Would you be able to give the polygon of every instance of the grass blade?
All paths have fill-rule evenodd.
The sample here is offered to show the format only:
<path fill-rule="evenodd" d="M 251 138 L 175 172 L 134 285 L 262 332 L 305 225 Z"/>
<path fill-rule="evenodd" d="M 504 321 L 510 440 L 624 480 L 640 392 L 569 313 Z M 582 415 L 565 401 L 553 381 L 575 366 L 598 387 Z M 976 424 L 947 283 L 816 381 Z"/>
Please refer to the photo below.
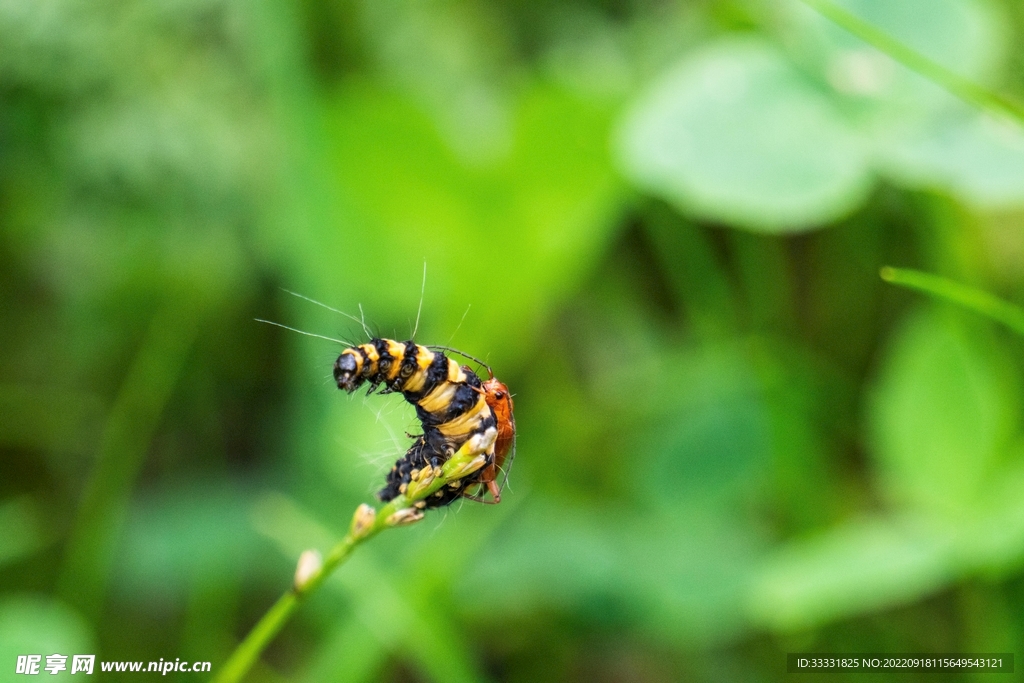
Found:
<path fill-rule="evenodd" d="M 887 282 L 919 291 L 979 313 L 1005 325 L 1024 337 L 1024 309 L 1001 299 L 983 290 L 961 284 L 943 277 L 915 270 L 885 267 L 880 270 L 881 278 Z"/>
<path fill-rule="evenodd" d="M 1024 107 L 1000 94 L 993 92 L 950 70 L 914 49 L 901 42 L 889 34 L 829 0 L 801 0 L 807 5 L 829 20 L 926 78 L 939 85 L 958 98 L 983 110 L 1011 118 L 1024 126 Z"/>

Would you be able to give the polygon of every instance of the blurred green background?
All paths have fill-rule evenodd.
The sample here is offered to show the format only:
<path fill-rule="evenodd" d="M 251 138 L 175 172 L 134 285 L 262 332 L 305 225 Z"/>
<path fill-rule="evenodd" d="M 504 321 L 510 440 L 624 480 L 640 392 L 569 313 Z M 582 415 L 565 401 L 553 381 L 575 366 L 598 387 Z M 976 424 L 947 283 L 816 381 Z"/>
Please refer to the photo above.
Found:
<path fill-rule="evenodd" d="M 417 423 L 402 398 L 340 394 L 329 377 L 339 346 L 254 322 L 261 317 L 327 336 L 361 340 L 358 324 L 282 292 L 284 287 L 366 318 L 380 334 L 407 339 L 417 313 L 424 260 L 428 268 L 418 339 L 484 357 L 515 393 L 519 434 L 515 466 L 501 506 L 457 505 L 368 543 L 300 610 L 249 676 L 252 682 L 784 681 L 786 651 L 1018 652 L 1024 640 L 1024 430 L 1021 418 L 1023 340 L 979 317 L 882 283 L 881 265 L 917 267 L 1024 302 L 1024 128 L 977 112 L 793 0 L 651 1 L 153 0 L 0 2 L 0 680 L 13 680 L 16 654 L 96 653 L 101 660 L 209 659 L 214 670 L 289 582 L 299 552 L 340 538 L 357 503 L 370 500 Z M 1024 8 L 1012 0 L 844 0 L 849 9 L 963 76 L 1024 100 Z M 902 680 L 976 680 L 968 675 L 907 674 Z"/>

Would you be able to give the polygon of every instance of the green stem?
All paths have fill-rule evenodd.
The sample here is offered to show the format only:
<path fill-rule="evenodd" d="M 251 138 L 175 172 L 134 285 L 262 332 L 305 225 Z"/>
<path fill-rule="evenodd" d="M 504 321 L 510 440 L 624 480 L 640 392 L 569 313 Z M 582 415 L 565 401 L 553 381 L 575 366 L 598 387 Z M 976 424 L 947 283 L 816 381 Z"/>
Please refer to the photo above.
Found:
<path fill-rule="evenodd" d="M 801 0 L 807 5 L 834 23 L 883 52 L 902 64 L 939 85 L 958 98 L 981 109 L 1008 116 L 1020 123 L 1024 123 L 1024 107 L 1000 94 L 993 92 L 950 70 L 921 53 L 903 43 L 884 31 L 828 0 Z"/>
<path fill-rule="evenodd" d="M 97 619 L 102 609 L 117 551 L 116 544 L 126 521 L 132 490 L 165 409 L 180 378 L 200 327 L 200 306 L 188 299 L 180 297 L 166 305 L 154 315 L 143 343 L 129 366 L 105 426 L 96 461 L 83 493 L 78 515 L 68 541 L 64 567 L 58 582 L 58 590 L 63 598 L 93 619 Z"/>
<path fill-rule="evenodd" d="M 227 662 L 214 679 L 215 682 L 239 681 L 251 667 L 263 650 L 285 624 L 299 602 L 299 595 L 292 589 L 283 594 L 261 619 L 237 648 Z"/>
<path fill-rule="evenodd" d="M 303 579 L 300 585 L 294 585 L 277 600 L 236 648 L 224 666 L 213 679 L 213 683 L 236 683 L 242 679 L 266 647 L 286 623 L 303 599 L 318 588 L 349 556 L 356 546 L 387 528 L 417 521 L 423 516 L 416 503 L 435 493 L 449 483 L 463 478 L 479 470 L 484 465 L 484 457 L 468 450 L 468 443 L 445 462 L 439 475 L 389 502 L 376 511 L 365 505 L 356 510 L 350 532 L 330 551 L 320 567 Z"/>
<path fill-rule="evenodd" d="M 1001 299 L 983 290 L 967 286 L 939 276 L 914 270 L 883 267 L 880 274 L 884 281 L 919 291 L 956 304 L 986 316 L 1003 324 L 1019 334 L 1024 335 L 1024 309 Z"/>

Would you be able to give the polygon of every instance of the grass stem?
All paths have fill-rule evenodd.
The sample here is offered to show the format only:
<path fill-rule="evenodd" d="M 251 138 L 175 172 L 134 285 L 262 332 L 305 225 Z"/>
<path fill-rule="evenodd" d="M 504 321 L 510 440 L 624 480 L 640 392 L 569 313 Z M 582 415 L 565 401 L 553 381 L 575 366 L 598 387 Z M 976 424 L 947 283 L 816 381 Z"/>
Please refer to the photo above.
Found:
<path fill-rule="evenodd" d="M 961 284 L 943 277 L 915 270 L 884 267 L 880 271 L 881 278 L 887 282 L 916 290 L 958 305 L 981 314 L 1005 325 L 1024 337 L 1024 309 L 999 298 L 986 291 Z"/>
<path fill-rule="evenodd" d="M 360 505 L 354 515 L 349 533 L 331 549 L 321 566 L 297 579 L 295 584 L 285 592 L 257 623 L 213 679 L 213 683 L 236 683 L 241 680 L 288 620 L 305 597 L 315 591 L 349 556 L 357 546 L 386 528 L 414 523 L 424 516 L 418 503 L 450 483 L 463 478 L 477 471 L 483 466 L 485 459 L 468 448 L 468 442 L 442 465 L 439 472 L 428 467 L 409 485 L 406 494 L 399 496 L 377 510 L 367 505 Z"/>
<path fill-rule="evenodd" d="M 881 51 L 900 63 L 942 87 L 958 98 L 985 111 L 1011 118 L 1024 126 L 1024 109 L 1021 105 L 954 72 L 895 38 L 886 32 L 829 0 L 801 0 L 807 5 L 829 20 Z"/>

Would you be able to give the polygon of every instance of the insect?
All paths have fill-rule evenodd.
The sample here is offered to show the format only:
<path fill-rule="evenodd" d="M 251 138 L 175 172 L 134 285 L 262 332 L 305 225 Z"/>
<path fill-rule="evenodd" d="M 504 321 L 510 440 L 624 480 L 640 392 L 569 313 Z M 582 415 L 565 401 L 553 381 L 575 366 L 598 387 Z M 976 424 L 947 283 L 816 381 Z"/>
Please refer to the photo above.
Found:
<path fill-rule="evenodd" d="M 496 483 L 498 472 L 502 470 L 506 460 L 511 450 L 514 456 L 515 426 L 512 397 L 506 385 L 492 375 L 482 386 L 486 402 L 495 416 L 497 433 L 494 448 L 494 459 L 480 471 L 477 481 L 485 487 L 492 497 L 492 501 L 486 501 L 483 497 L 465 494 L 467 498 L 481 502 L 500 503 L 501 487 Z"/>
<path fill-rule="evenodd" d="M 492 376 L 483 386 L 486 400 L 496 417 L 498 433 L 495 446 L 496 460 L 495 464 L 497 468 L 501 468 L 509 452 L 514 445 L 515 435 L 515 424 L 513 412 L 514 404 L 507 386 L 496 378 Z"/>
<path fill-rule="evenodd" d="M 390 501 L 404 493 L 411 480 L 425 467 L 439 467 L 445 460 L 438 451 L 424 436 L 419 436 L 404 456 L 398 459 L 387 475 L 385 486 L 377 494 L 378 498 L 384 502 Z M 453 481 L 424 500 L 418 503 L 417 507 L 428 508 L 442 507 L 452 503 L 465 495 L 467 490 L 478 481 L 473 474 L 465 478 Z"/>
<path fill-rule="evenodd" d="M 510 453 L 514 453 L 515 424 L 513 414 L 513 401 L 507 387 L 497 379 L 492 377 L 481 386 L 486 402 L 494 414 L 496 422 L 496 437 L 493 443 L 493 453 L 488 454 L 488 463 L 473 475 L 451 482 L 421 504 L 425 507 L 439 507 L 447 505 L 462 497 L 479 502 L 494 504 L 500 503 L 501 487 L 497 483 L 498 473 L 508 469 L 503 467 Z M 404 457 L 398 460 L 388 475 L 386 485 L 377 496 L 386 503 L 405 491 L 405 487 L 426 465 L 436 467 L 444 461 L 426 437 L 420 436 Z M 483 497 L 487 491 L 492 495 L 490 500 Z M 471 493 L 475 487 L 479 487 L 479 493 Z"/>
<path fill-rule="evenodd" d="M 334 362 L 333 375 L 338 388 L 350 393 L 365 385 L 369 385 L 369 393 L 400 393 L 415 407 L 423 432 L 388 473 L 385 486 L 376 494 L 385 503 L 404 493 L 411 480 L 426 467 L 438 468 L 459 449 L 486 456 L 485 465 L 475 473 L 453 482 L 419 503 L 417 507 L 441 507 L 463 497 L 482 502 L 499 503 L 501 490 L 496 481 L 514 443 L 515 430 L 511 397 L 506 386 L 495 378 L 489 367 L 480 360 L 449 347 L 420 345 L 411 340 L 403 342 L 373 336 L 368 342 L 346 347 Z M 484 383 L 469 366 L 460 365 L 446 355 L 445 351 L 465 357 L 488 369 L 489 379 Z M 360 322 L 368 336 L 372 336 L 362 320 L 293 292 L 289 293 Z M 330 339 L 275 323 L 269 323 L 311 336 Z M 485 500 L 482 495 L 489 491 L 493 500 Z M 479 489 L 479 496 L 469 493 L 475 489 Z"/>
<path fill-rule="evenodd" d="M 381 500 L 388 501 L 403 493 L 412 478 L 426 466 L 438 467 L 467 442 L 470 450 L 487 456 L 487 464 L 476 474 L 451 483 L 428 498 L 426 507 L 438 507 L 449 504 L 462 496 L 483 502 L 500 503 L 500 489 L 495 480 L 512 446 L 515 431 L 511 399 L 507 387 L 493 376 L 484 383 L 469 366 L 461 366 L 445 355 L 444 350 L 466 355 L 452 349 L 422 346 L 412 341 L 401 342 L 385 339 L 373 339 L 368 343 L 344 349 L 335 363 L 334 376 L 338 387 L 351 393 L 367 382 L 371 392 L 400 393 L 415 406 L 423 431 L 406 454 L 398 460 L 388 474 L 386 485 L 377 495 Z M 475 484 L 492 494 L 493 502 L 467 492 Z"/>
<path fill-rule="evenodd" d="M 450 455 L 470 439 L 480 443 L 471 447 L 475 452 L 490 452 L 497 436 L 496 419 L 486 399 L 481 380 L 472 370 L 451 360 L 440 350 L 435 351 L 411 341 L 402 342 L 386 339 L 374 339 L 367 343 L 345 349 L 335 362 L 333 374 L 338 387 L 350 393 L 365 383 L 369 384 L 371 393 L 383 386 L 381 393 L 399 392 L 416 407 L 417 415 L 423 428 L 425 442 L 440 454 Z"/>

